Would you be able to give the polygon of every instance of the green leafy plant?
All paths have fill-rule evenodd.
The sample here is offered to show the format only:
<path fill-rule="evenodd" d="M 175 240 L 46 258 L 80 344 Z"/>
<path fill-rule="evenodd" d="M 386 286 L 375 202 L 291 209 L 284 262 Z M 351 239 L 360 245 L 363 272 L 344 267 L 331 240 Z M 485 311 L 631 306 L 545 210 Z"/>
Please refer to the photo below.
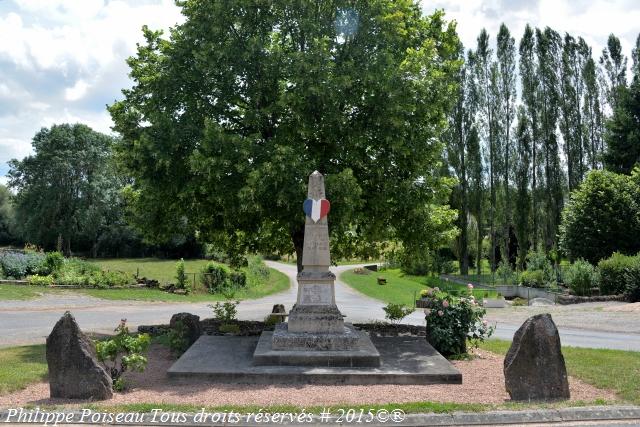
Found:
<path fill-rule="evenodd" d="M 467 344 L 470 343 L 472 347 L 476 347 L 479 343 L 490 337 L 494 330 L 483 318 L 486 311 L 478 306 L 470 292 L 467 297 L 456 297 L 435 288 L 426 296 L 426 306 L 425 310 L 427 325 L 426 329 L 428 342 L 438 351 L 445 356 L 459 355 L 467 353 Z"/>
<path fill-rule="evenodd" d="M 385 318 L 394 324 L 399 324 L 403 319 L 409 315 L 414 312 L 414 309 L 406 306 L 405 304 L 398 304 L 390 303 L 382 309 L 385 311 Z"/>
<path fill-rule="evenodd" d="M 229 278 L 229 284 L 234 290 L 236 289 L 240 289 L 246 287 L 247 283 L 247 274 L 242 271 L 234 271 L 230 273 Z"/>
<path fill-rule="evenodd" d="M 215 319 L 220 321 L 223 323 L 229 323 L 235 321 L 237 316 L 237 307 L 241 301 L 232 301 L 228 299 L 224 302 L 216 302 L 215 305 L 207 305 L 213 310 Z"/>
<path fill-rule="evenodd" d="M 564 269 L 564 281 L 573 292 L 574 294 L 583 296 L 591 294 L 591 288 L 598 285 L 598 275 L 596 269 L 588 262 L 582 259 L 579 259 Z"/>
<path fill-rule="evenodd" d="M 512 269 L 510 264 L 504 260 L 501 260 L 496 270 L 496 274 L 498 277 L 500 282 L 504 284 L 510 284 L 514 282 L 514 272 Z"/>
<path fill-rule="evenodd" d="M 184 353 L 189 347 L 189 341 L 187 337 L 187 329 L 182 321 L 177 321 L 173 327 L 169 329 L 167 334 L 168 342 L 169 347 L 174 354 L 178 356 Z"/>
<path fill-rule="evenodd" d="M 229 272 L 227 268 L 222 265 L 217 264 L 213 262 L 209 262 L 202 270 L 200 275 L 201 281 L 211 294 L 219 292 L 227 286 L 227 280 L 229 276 Z"/>
<path fill-rule="evenodd" d="M 52 274 L 57 272 L 61 270 L 64 264 L 64 257 L 62 253 L 57 251 L 52 252 L 47 252 L 45 255 L 45 259 L 43 263 L 43 267 L 47 270 L 47 274 Z"/>
<path fill-rule="evenodd" d="M 27 278 L 29 285 L 36 286 L 51 286 L 54 284 L 54 280 L 53 276 L 49 275 L 42 276 L 37 274 L 29 276 Z"/>
<path fill-rule="evenodd" d="M 630 302 L 636 302 L 640 301 L 640 254 L 633 257 L 632 263 L 626 271 L 625 274 L 625 288 L 624 293 L 627 298 Z"/>
<path fill-rule="evenodd" d="M 520 275 L 520 285 L 530 287 L 540 288 L 544 286 L 544 272 L 541 270 L 524 270 Z"/>
<path fill-rule="evenodd" d="M 573 192 L 562 213 L 562 221 L 560 227 L 560 241 L 561 247 L 570 259 L 582 258 L 594 264 L 617 251 L 627 254 L 632 254 L 640 250 L 640 214 L 640 188 L 637 183 L 637 172 L 630 176 L 603 170 L 590 171 L 580 186 Z"/>
<path fill-rule="evenodd" d="M 133 371 L 143 372 L 147 364 L 147 359 L 144 355 L 147 351 L 151 341 L 148 334 L 139 334 L 135 337 L 130 334 L 124 318 L 115 329 L 116 334 L 112 339 L 96 342 L 96 350 L 98 358 L 106 367 L 113 381 L 115 391 L 125 387 L 121 377 L 126 370 Z"/>
<path fill-rule="evenodd" d="M 614 252 L 609 258 L 601 260 L 598 264 L 600 293 L 603 295 L 617 295 L 625 293 L 627 285 L 626 272 L 631 268 L 634 263 L 634 257 L 624 255 L 618 252 Z"/>
<path fill-rule="evenodd" d="M 178 289 L 182 289 L 189 293 L 191 289 L 185 269 L 184 259 L 181 258 L 176 264 L 176 286 Z"/>
<path fill-rule="evenodd" d="M 519 297 L 515 297 L 512 302 L 512 306 L 527 306 L 528 304 L 527 300 Z"/>

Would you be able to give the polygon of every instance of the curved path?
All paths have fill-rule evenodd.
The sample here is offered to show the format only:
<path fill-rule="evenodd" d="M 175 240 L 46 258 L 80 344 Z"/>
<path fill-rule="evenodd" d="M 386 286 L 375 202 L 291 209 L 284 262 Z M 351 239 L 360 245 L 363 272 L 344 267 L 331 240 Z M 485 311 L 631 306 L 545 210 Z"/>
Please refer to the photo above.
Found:
<path fill-rule="evenodd" d="M 212 312 L 206 303 L 172 303 L 104 300 L 70 292 L 44 296 L 38 300 L 20 301 L 0 301 L 0 347 L 43 342 L 55 323 L 66 310 L 71 310 L 83 330 L 110 334 L 121 318 L 126 318 L 132 330 L 140 324 L 167 324 L 172 314 L 185 311 L 204 317 L 212 317 Z M 587 347 L 599 347 L 640 351 L 640 334 L 631 334 L 612 331 L 604 332 L 595 328 L 589 329 L 590 323 L 584 323 L 585 328 L 566 328 L 559 322 L 562 341 L 564 345 Z M 296 265 L 267 261 L 268 265 L 286 274 L 291 280 L 291 287 L 285 291 L 254 300 L 244 300 L 238 307 L 238 318 L 245 320 L 263 320 L 270 312 L 274 304 L 284 304 L 288 311 L 295 302 L 297 294 Z M 348 322 L 356 323 L 384 319 L 383 302 L 366 296 L 350 288 L 338 279 L 336 283 L 336 298 L 339 307 Z M 490 323 L 497 323 L 496 337 L 510 339 L 525 317 L 534 313 L 489 310 Z M 424 325 L 424 314 L 418 310 L 405 319 L 404 323 Z M 343 271 L 357 267 L 356 264 L 331 268 L 338 278 Z M 599 315 L 595 310 L 592 315 Z"/>

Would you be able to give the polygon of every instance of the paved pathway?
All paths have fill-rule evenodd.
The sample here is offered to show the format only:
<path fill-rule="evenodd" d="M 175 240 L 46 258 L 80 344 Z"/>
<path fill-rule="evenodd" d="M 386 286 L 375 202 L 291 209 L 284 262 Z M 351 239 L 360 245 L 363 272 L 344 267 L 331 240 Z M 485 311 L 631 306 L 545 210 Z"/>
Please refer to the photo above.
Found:
<path fill-rule="evenodd" d="M 212 314 L 206 303 L 174 303 L 111 301 L 66 292 L 47 295 L 40 299 L 24 301 L 0 301 L 0 347 L 43 342 L 55 323 L 66 310 L 71 310 L 84 331 L 110 333 L 121 318 L 127 318 L 132 330 L 139 325 L 168 323 L 172 314 L 184 311 L 211 318 Z M 564 345 L 635 350 L 640 352 L 640 329 L 637 334 L 622 333 L 630 326 L 624 320 L 634 313 L 616 316 L 612 324 L 615 330 L 603 332 L 597 319 L 605 319 L 612 316 L 597 309 L 587 310 L 570 308 L 557 315 L 553 313 L 554 319 L 559 319 L 561 338 Z M 288 275 L 293 285 L 288 290 L 256 300 L 243 301 L 238 308 L 238 318 L 245 320 L 264 320 L 274 304 L 284 304 L 288 311 L 295 301 L 297 293 L 295 265 L 273 262 L 266 262 L 271 267 L 277 269 Z M 346 320 L 353 323 L 384 319 L 383 303 L 359 293 L 337 279 L 336 286 L 336 297 L 340 310 L 347 315 Z M 525 318 L 543 309 L 560 310 L 555 308 L 533 308 L 490 310 L 488 319 L 497 324 L 496 337 L 509 339 Z M 424 325 L 424 314 L 418 309 L 403 322 Z M 333 272 L 338 276 L 355 265 L 332 267 Z M 579 320 L 583 317 L 590 320 L 581 324 Z M 572 327 L 562 327 L 565 323 Z M 564 321 L 571 318 L 572 322 Z"/>

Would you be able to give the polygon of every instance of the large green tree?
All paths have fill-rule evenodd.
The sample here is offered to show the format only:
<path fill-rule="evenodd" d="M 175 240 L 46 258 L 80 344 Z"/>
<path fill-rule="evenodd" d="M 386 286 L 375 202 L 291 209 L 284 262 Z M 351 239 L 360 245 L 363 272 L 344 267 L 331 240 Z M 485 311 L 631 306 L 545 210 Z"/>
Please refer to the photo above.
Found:
<path fill-rule="evenodd" d="M 637 237 L 640 233 L 640 169 L 636 169 L 632 176 L 618 174 L 608 171 L 591 171 L 578 189 L 571 193 L 570 200 L 562 213 L 562 224 L 560 228 L 560 241 L 562 249 L 572 260 L 582 258 L 595 263 L 617 251 L 627 254 L 636 254 L 640 249 L 640 242 Z"/>
<path fill-rule="evenodd" d="M 195 229 L 202 240 L 222 242 L 228 250 L 289 250 L 294 247 L 300 261 L 304 230 L 300 204 L 305 197 L 307 176 L 316 169 L 326 175 L 327 198 L 332 202 L 330 226 L 337 256 L 373 246 L 361 243 L 397 239 L 416 252 L 426 250 L 450 232 L 455 213 L 440 203 L 447 198 L 451 183 L 437 173 L 442 146 L 439 141 L 456 88 L 454 79 L 461 62 L 455 58 L 459 42 L 453 25 L 445 23 L 442 11 L 425 18 L 417 1 L 405 0 L 294 2 L 281 0 L 187 1 L 179 2 L 186 22 L 173 28 L 169 38 L 145 28 L 146 41 L 128 61 L 134 85 L 108 109 L 123 140 L 118 146 L 121 162 L 133 179 L 128 194 L 139 227 L 147 236 L 162 239 L 177 226 Z"/>
<path fill-rule="evenodd" d="M 17 226 L 25 240 L 49 248 L 58 247 L 68 253 L 73 249 L 96 250 L 98 240 L 105 229 L 110 213 L 117 205 L 119 187 L 111 158 L 112 137 L 94 131 L 86 125 L 76 125 L 63 124 L 41 129 L 34 137 L 32 143 L 34 153 L 21 160 L 10 160 L 9 185 L 16 191 L 15 202 Z"/>
<path fill-rule="evenodd" d="M 605 167 L 609 170 L 616 172 L 629 174 L 636 164 L 640 164 L 640 78 L 635 78 L 630 87 L 621 89 L 618 100 L 618 103 L 613 115 L 606 124 L 606 130 L 605 137 L 607 144 L 607 148 L 604 154 Z"/>

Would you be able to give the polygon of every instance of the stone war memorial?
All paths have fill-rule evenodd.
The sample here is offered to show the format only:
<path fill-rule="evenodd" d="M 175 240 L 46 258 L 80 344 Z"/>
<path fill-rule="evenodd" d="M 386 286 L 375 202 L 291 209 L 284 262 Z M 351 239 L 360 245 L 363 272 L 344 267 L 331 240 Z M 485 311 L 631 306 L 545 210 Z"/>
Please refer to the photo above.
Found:
<path fill-rule="evenodd" d="M 308 197 L 302 205 L 306 216 L 302 264 L 304 269 L 297 275 L 297 299 L 290 312 L 288 322 L 278 323 L 274 331 L 266 331 L 259 337 L 215 336 L 202 335 L 168 371 L 170 378 L 206 378 L 212 381 L 250 383 L 388 384 L 462 383 L 462 375 L 421 337 L 372 337 L 344 321 L 345 315 L 339 309 L 334 287 L 336 277 L 330 270 L 330 250 L 328 226 L 330 203 L 325 197 L 324 176 L 316 171 L 309 176 Z"/>

